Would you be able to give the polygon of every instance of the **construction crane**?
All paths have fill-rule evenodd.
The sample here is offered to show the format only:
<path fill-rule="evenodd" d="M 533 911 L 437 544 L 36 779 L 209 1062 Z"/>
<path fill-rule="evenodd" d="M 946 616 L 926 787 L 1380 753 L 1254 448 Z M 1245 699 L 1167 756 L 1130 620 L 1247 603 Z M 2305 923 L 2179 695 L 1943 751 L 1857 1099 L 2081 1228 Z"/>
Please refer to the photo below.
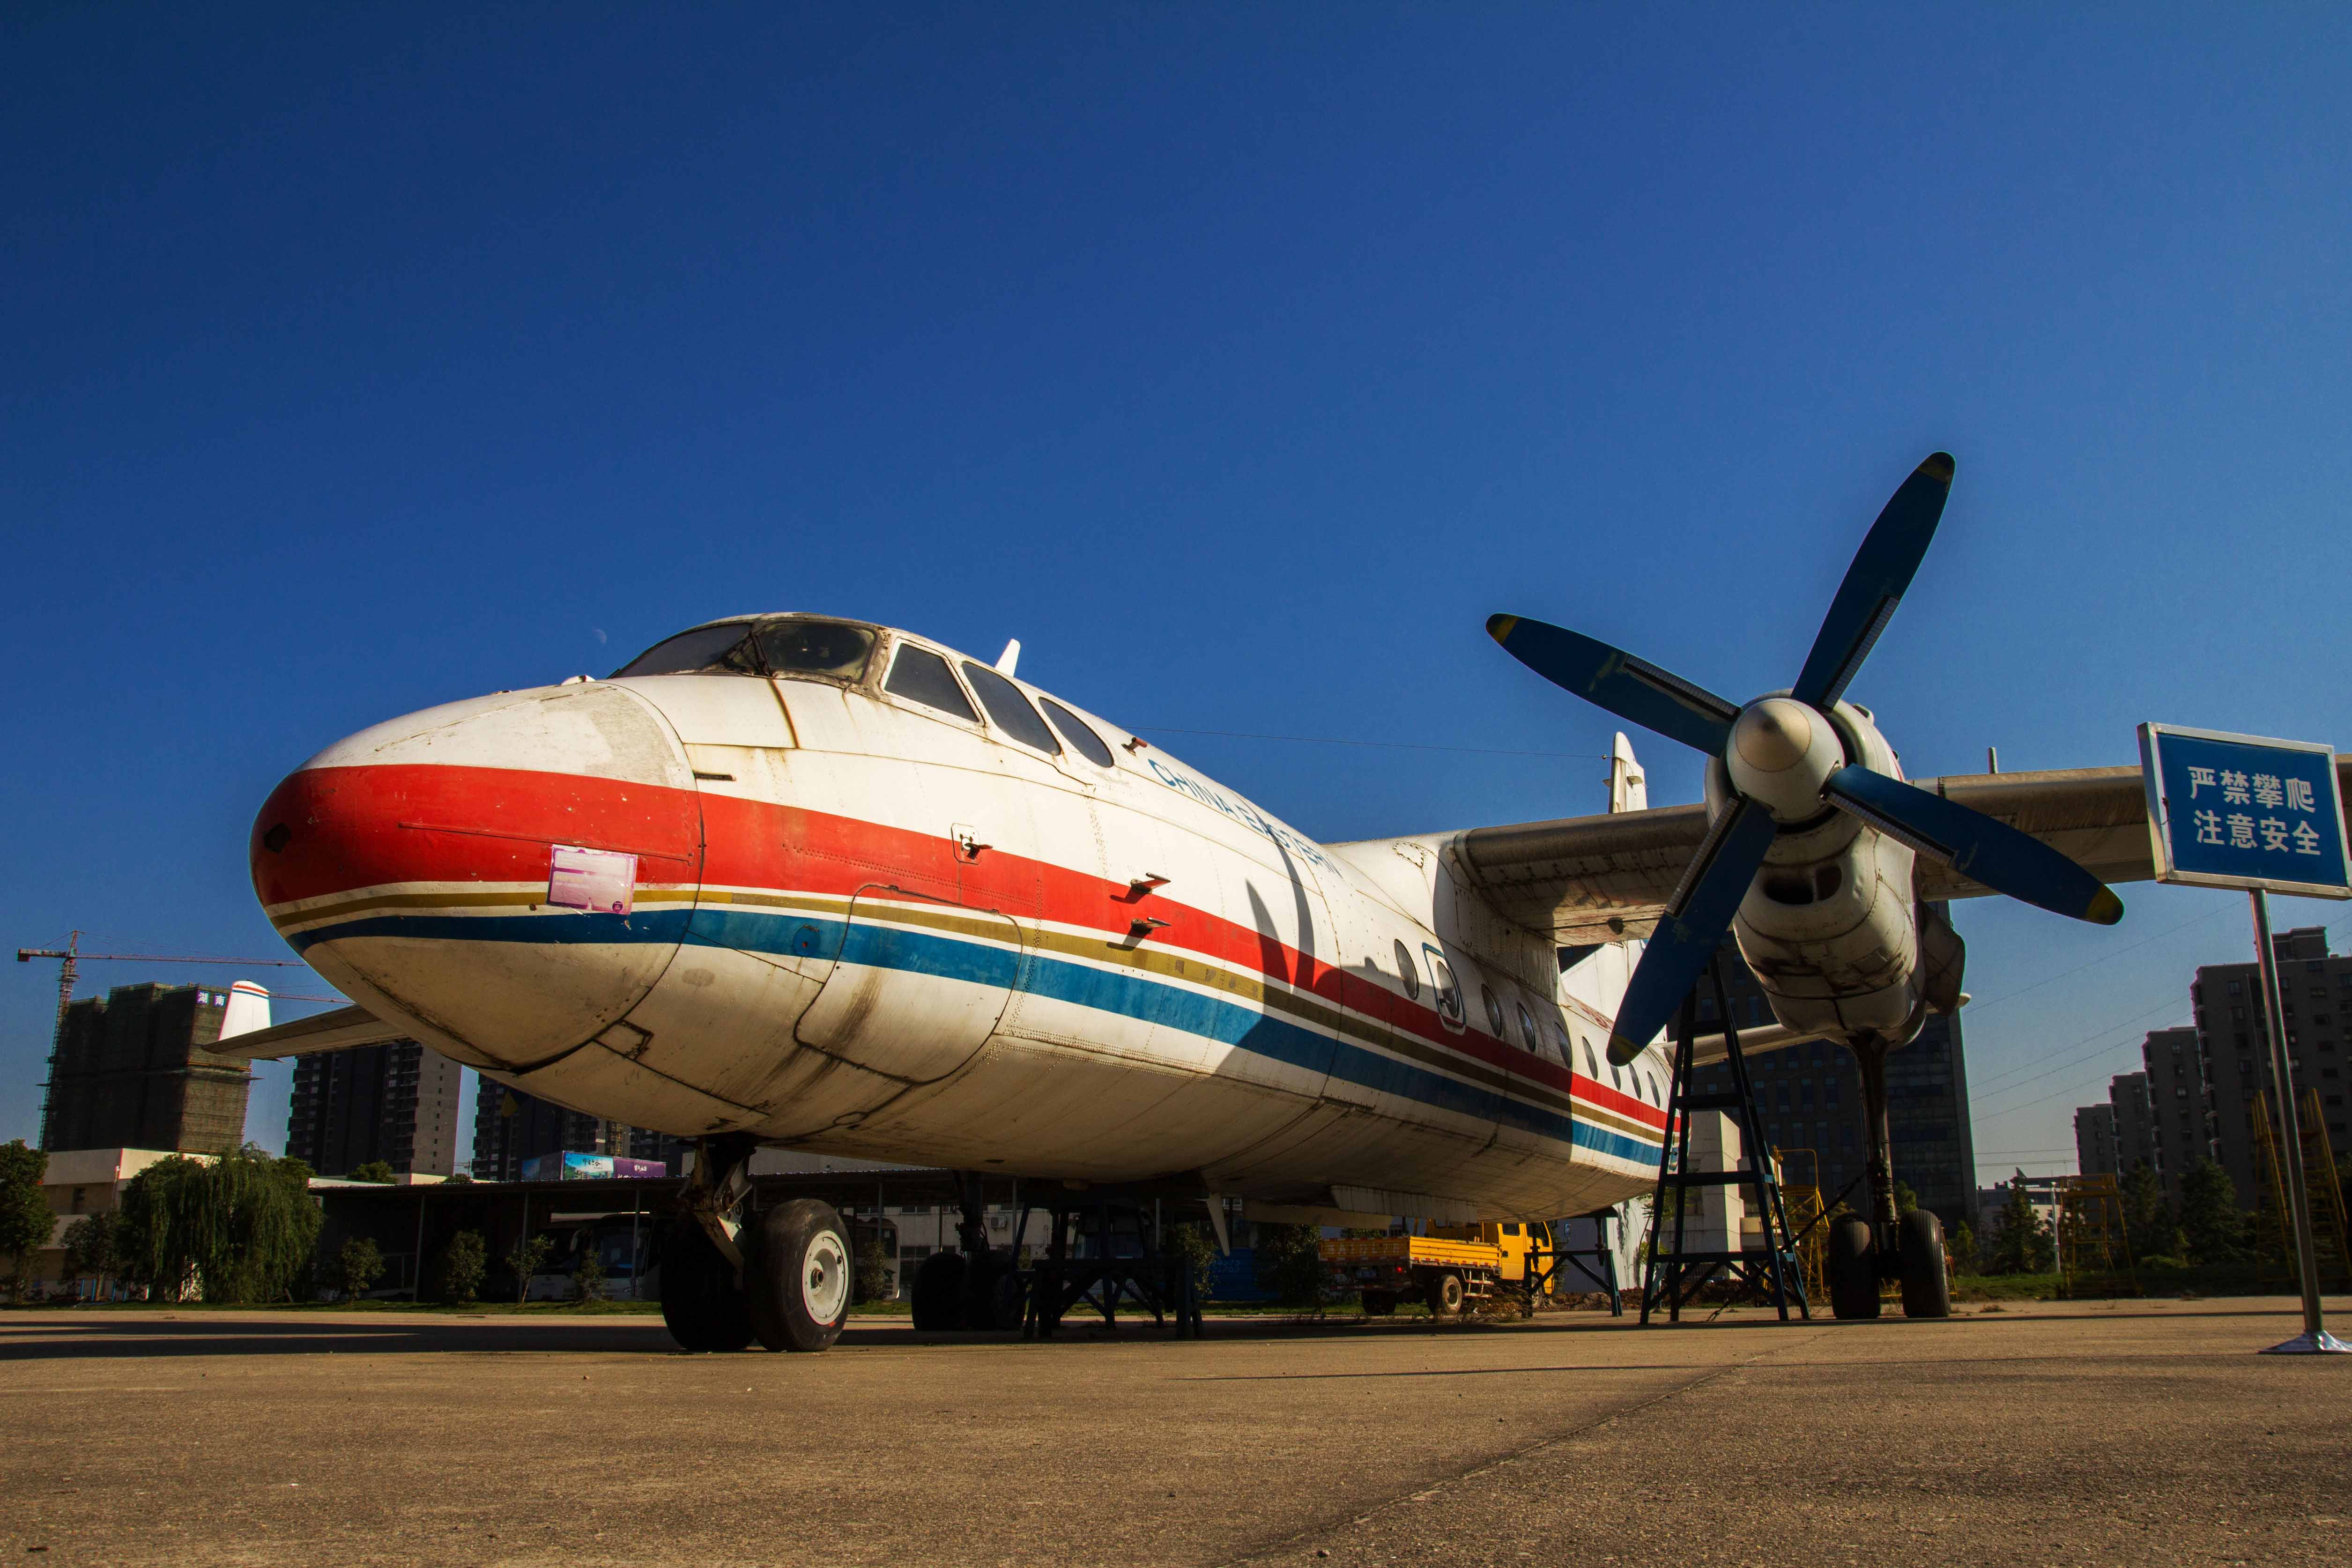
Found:
<path fill-rule="evenodd" d="M 16 956 L 20 963 L 38 959 L 60 960 L 58 1003 L 56 1026 L 56 1039 L 62 1042 L 68 1010 L 73 998 L 79 962 L 126 962 L 196 964 L 221 967 L 308 967 L 302 960 L 235 958 L 202 955 L 131 953 L 122 954 L 82 952 L 79 949 L 79 930 L 70 932 L 68 944 L 62 949 L 18 949 Z M 289 997 L 286 1000 L 336 1000 L 332 998 Z"/>

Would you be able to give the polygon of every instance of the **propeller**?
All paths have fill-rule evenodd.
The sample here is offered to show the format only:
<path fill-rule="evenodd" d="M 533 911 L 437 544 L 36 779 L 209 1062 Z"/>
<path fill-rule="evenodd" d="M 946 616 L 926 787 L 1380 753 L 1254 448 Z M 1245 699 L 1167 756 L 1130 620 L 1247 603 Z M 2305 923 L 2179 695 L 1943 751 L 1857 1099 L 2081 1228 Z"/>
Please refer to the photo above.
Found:
<path fill-rule="evenodd" d="M 1488 633 L 1508 652 L 1543 678 L 1627 721 L 1722 760 L 1733 786 L 1733 802 L 1717 817 L 1666 906 L 1626 992 L 1608 1046 L 1612 1061 L 1628 1063 L 1663 1029 L 1720 943 L 1780 826 L 1809 822 L 1830 806 L 1993 889 L 2059 914 L 2106 925 L 2120 920 L 2124 907 L 2112 890 L 2065 856 L 2013 827 L 1848 759 L 1828 717 L 1896 611 L 1935 534 L 1956 471 L 1952 457 L 1937 451 L 1920 463 L 1884 507 L 1853 557 L 1790 693 L 1738 705 L 1623 649 L 1540 621 L 1501 614 L 1488 619 Z"/>

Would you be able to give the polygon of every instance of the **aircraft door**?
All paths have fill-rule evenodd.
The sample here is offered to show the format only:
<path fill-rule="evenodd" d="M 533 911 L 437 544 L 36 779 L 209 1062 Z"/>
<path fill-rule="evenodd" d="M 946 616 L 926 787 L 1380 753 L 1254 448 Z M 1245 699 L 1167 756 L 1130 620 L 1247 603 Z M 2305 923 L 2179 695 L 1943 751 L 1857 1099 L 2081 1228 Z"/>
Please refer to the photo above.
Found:
<path fill-rule="evenodd" d="M 810 1048 L 913 1085 L 947 1077 L 972 1058 L 996 1028 L 1021 973 L 1024 948 L 1021 928 L 996 910 L 976 909 L 883 885 L 861 887 L 849 905 L 836 957 L 818 994 L 799 1019 L 795 1037 Z"/>

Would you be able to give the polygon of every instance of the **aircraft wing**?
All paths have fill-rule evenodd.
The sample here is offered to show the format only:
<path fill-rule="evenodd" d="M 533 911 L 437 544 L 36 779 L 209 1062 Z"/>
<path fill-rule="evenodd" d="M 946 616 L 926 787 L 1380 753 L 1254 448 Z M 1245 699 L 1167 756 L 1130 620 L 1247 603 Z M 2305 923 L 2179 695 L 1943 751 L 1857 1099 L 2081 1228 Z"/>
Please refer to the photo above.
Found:
<path fill-rule="evenodd" d="M 1549 930 L 1563 946 L 1619 941 L 1651 932 L 1706 833 L 1705 807 L 1690 805 L 1464 831 L 1452 843 L 1458 873 L 1505 916 L 1532 930 Z M 2154 876 L 2153 851 L 2141 770 L 2128 766 L 1913 780 L 1914 784 L 2002 821 L 2048 844 L 2108 883 L 2144 880 Z M 1938 900 L 1988 896 L 1993 890 L 1922 858 L 1916 882 L 1921 899 Z M 2347 798 L 2352 798 L 2352 758 L 2338 762 Z"/>
<path fill-rule="evenodd" d="M 211 1055 L 233 1060 L 275 1059 L 340 1050 L 410 1037 L 406 1027 L 383 1022 L 355 1005 L 265 1029 L 241 1034 L 206 1047 Z"/>

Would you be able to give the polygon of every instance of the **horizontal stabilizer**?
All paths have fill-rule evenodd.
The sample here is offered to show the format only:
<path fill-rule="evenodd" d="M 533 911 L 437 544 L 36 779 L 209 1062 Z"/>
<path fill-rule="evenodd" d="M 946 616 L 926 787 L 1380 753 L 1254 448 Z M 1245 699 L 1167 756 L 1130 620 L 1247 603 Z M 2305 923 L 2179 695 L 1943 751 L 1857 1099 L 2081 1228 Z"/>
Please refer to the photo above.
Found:
<path fill-rule="evenodd" d="M 278 1059 L 358 1047 L 409 1037 L 404 1026 L 383 1022 L 360 1006 L 352 1005 L 261 1030 L 241 1034 L 208 1047 L 210 1054 L 232 1060 Z"/>

